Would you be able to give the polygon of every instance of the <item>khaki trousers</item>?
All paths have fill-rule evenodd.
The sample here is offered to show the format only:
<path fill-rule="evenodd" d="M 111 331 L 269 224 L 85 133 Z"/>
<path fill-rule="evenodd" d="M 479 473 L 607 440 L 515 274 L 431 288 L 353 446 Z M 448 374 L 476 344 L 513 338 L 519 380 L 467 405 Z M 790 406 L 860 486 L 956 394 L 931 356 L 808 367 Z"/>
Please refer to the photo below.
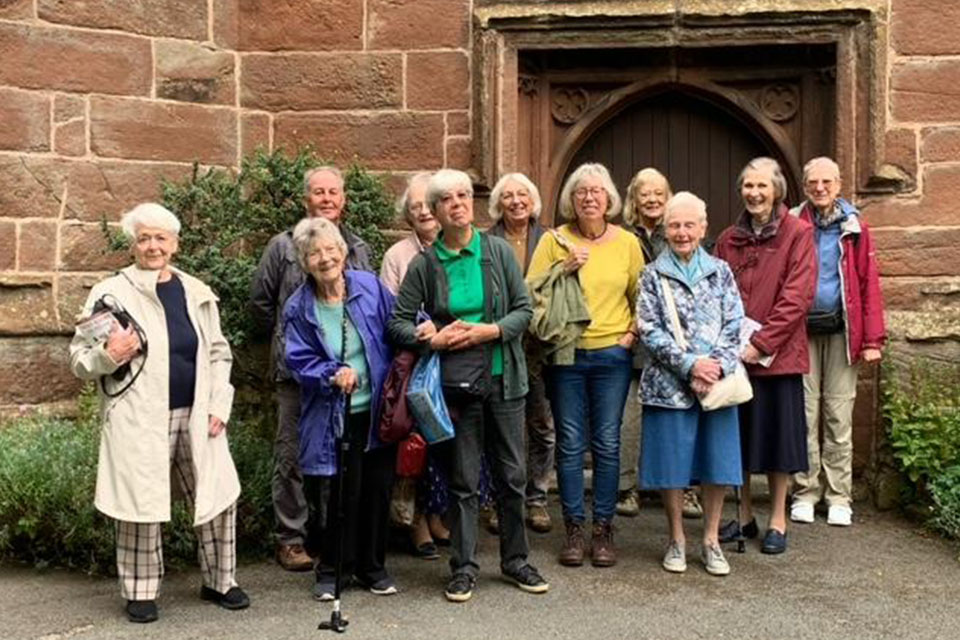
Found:
<path fill-rule="evenodd" d="M 621 492 L 637 488 L 638 484 L 638 466 L 640 450 L 642 411 L 642 406 L 639 394 L 639 377 L 635 374 L 639 373 L 635 369 L 625 405 L 620 435 L 620 467 L 618 489 Z"/>
<path fill-rule="evenodd" d="M 828 505 L 849 506 L 851 502 L 853 449 L 852 438 L 852 419 L 858 375 L 858 366 L 848 364 L 846 350 L 846 334 L 842 332 L 837 334 L 809 336 L 810 372 L 803 377 L 805 397 L 805 410 L 808 429 L 808 472 L 794 474 L 794 500 L 816 504 L 823 497 Z M 823 422 L 823 440 L 821 448 L 819 432 L 821 417 Z"/>

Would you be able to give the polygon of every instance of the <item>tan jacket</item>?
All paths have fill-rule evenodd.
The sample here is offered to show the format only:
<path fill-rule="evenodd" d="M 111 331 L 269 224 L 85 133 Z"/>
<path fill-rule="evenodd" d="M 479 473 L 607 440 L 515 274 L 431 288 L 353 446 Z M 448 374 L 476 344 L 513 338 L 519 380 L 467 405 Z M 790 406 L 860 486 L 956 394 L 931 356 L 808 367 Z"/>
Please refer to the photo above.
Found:
<path fill-rule="evenodd" d="M 102 429 L 96 486 L 95 507 L 109 517 L 130 522 L 158 522 L 170 520 L 171 493 L 168 428 L 169 414 L 169 386 L 168 337 L 163 307 L 155 291 L 159 271 L 150 271 L 131 266 L 94 286 L 84 306 L 84 317 L 90 314 L 96 301 L 105 294 L 111 294 L 142 327 L 147 337 L 148 353 L 143 371 L 131 387 L 118 398 L 110 398 L 102 394 L 99 377 L 114 371 L 118 366 L 107 353 L 103 342 L 91 344 L 76 333 L 70 345 L 71 369 L 81 379 L 96 380 L 101 398 Z M 216 297 L 210 288 L 194 277 L 173 269 L 182 282 L 186 297 L 188 314 L 198 337 L 195 396 L 189 426 L 196 483 L 194 524 L 199 525 L 209 521 L 238 499 L 240 484 L 229 450 L 225 432 L 214 438 L 208 436 L 208 420 L 211 413 L 227 423 L 230 417 L 234 390 L 229 380 L 232 361 L 231 351 L 221 331 Z M 139 356 L 131 363 L 134 372 L 140 367 L 143 357 Z"/>

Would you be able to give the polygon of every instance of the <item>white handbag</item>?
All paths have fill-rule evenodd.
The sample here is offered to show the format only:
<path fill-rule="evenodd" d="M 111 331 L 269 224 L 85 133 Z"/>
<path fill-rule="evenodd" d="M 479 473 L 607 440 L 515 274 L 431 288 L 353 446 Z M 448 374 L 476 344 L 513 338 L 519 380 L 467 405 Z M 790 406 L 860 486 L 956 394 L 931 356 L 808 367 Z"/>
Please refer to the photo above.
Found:
<path fill-rule="evenodd" d="M 738 359 L 737 365 L 733 373 L 725 376 L 713 384 L 709 392 L 704 395 L 697 395 L 703 411 L 709 411 L 734 406 L 745 403 L 753 398 L 753 389 L 743 363 Z M 688 346 L 683 334 L 671 288 L 667 278 L 661 274 L 661 281 L 675 339 L 682 350 L 686 350 Z"/>

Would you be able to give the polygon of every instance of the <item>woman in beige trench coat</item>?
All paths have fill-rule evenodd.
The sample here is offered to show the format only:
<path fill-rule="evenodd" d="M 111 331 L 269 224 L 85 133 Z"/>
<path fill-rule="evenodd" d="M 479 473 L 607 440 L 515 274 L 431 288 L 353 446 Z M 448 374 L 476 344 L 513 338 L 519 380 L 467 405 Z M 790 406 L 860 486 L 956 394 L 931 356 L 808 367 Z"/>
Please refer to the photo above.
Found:
<path fill-rule="evenodd" d="M 93 286 L 70 346 L 72 372 L 82 379 L 95 380 L 101 400 L 102 427 L 95 498 L 96 509 L 116 520 L 118 573 L 128 616 L 133 623 L 157 620 L 156 600 L 163 572 L 160 523 L 170 521 L 171 477 L 175 477 L 193 512 L 203 582 L 200 597 L 228 609 L 246 608 L 250 601 L 235 581 L 235 517 L 240 485 L 225 436 L 235 390 L 229 382 L 232 356 L 220 327 L 217 298 L 207 285 L 170 265 L 178 246 L 179 220 L 163 206 L 150 203 L 137 206 L 123 217 L 122 228 L 133 244 L 134 264 Z M 134 321 L 125 328 L 108 316 L 98 316 L 97 301 L 105 302 L 117 319 L 125 311 Z"/>

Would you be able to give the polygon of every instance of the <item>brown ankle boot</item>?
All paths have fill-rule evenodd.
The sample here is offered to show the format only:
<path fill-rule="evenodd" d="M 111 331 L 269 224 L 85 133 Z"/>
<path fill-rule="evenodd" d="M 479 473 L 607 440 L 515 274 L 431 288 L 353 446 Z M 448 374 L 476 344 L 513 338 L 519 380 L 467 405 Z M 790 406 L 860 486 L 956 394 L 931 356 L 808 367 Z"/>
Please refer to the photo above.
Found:
<path fill-rule="evenodd" d="M 561 565 L 568 566 L 582 566 L 586 547 L 584 532 L 584 528 L 582 524 L 568 521 L 566 524 L 566 536 L 564 545 L 559 554 L 558 560 Z"/>
<path fill-rule="evenodd" d="M 591 551 L 592 565 L 596 567 L 610 567 L 615 565 L 617 561 L 616 550 L 613 539 L 613 527 L 611 522 L 595 522 L 593 526 L 591 544 Z"/>

